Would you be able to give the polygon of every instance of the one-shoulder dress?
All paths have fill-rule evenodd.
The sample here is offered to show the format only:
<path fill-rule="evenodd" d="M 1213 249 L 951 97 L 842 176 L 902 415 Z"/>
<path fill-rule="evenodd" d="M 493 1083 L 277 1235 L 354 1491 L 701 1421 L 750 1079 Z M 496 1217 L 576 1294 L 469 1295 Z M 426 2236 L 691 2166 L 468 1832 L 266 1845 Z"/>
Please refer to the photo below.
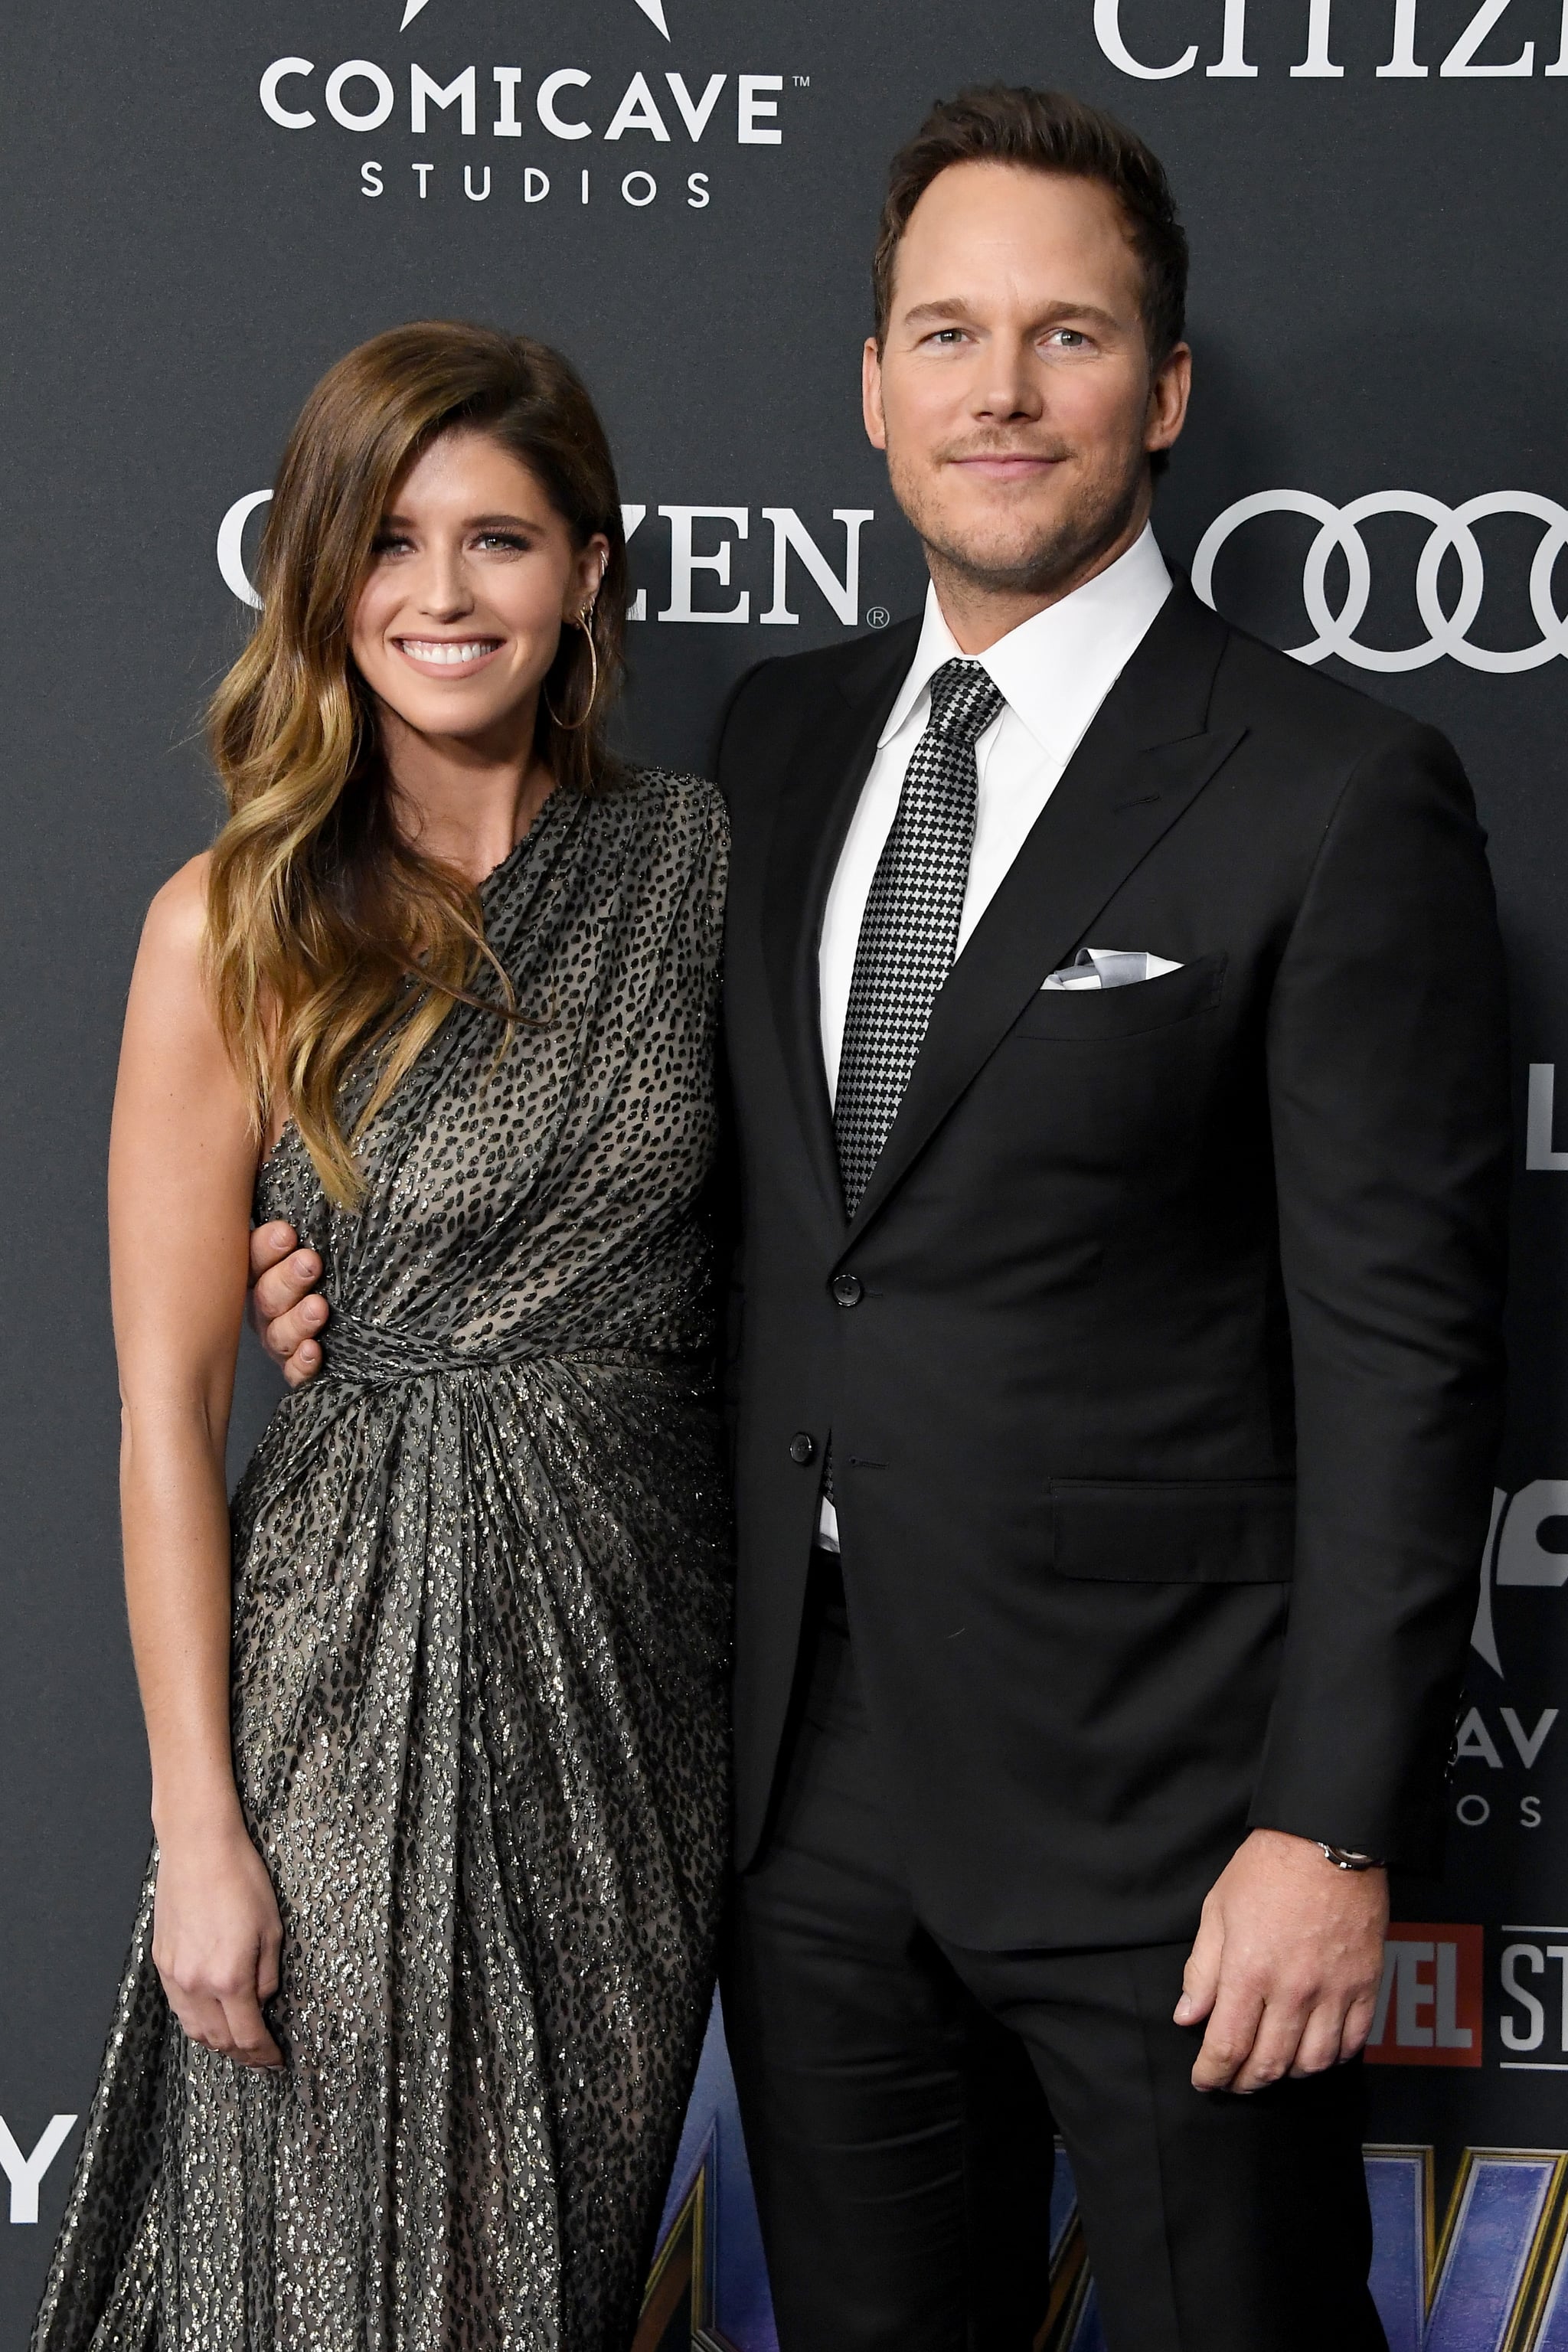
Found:
<path fill-rule="evenodd" d="M 32 2352 L 626 2352 L 707 2012 L 727 1818 L 728 1510 L 711 1371 L 710 1271 L 702 1199 L 716 1149 L 714 1060 L 726 836 L 721 804 L 704 782 L 639 770 L 597 797 L 558 792 L 482 891 L 488 941 L 512 982 L 520 1020 L 458 1004 L 364 1139 L 365 1199 L 354 1213 L 331 1207 L 292 1129 L 259 1174 L 257 1218 L 287 1218 L 321 1255 L 331 1316 L 322 1377 L 279 1406 L 233 1504 L 233 1750 L 243 1810 L 277 1892 L 284 1929 L 280 1992 L 267 2012 L 285 2066 L 250 2072 L 184 2039 L 151 1959 L 153 1859 Z"/>

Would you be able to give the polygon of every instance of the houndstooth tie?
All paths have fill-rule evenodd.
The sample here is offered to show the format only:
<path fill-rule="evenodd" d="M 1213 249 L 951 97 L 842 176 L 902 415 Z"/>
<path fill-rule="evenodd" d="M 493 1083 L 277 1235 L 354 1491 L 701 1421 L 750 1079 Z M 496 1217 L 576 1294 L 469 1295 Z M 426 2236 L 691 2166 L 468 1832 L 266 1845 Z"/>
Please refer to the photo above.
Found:
<path fill-rule="evenodd" d="M 935 1000 L 954 959 L 969 872 L 977 797 L 976 741 L 1004 707 L 1004 698 L 984 670 L 973 661 L 952 658 L 931 678 L 930 721 L 909 762 L 896 816 L 875 873 L 860 929 L 845 1024 L 834 1113 L 846 1211 L 852 1218 L 890 1131 L 923 1040 Z"/>

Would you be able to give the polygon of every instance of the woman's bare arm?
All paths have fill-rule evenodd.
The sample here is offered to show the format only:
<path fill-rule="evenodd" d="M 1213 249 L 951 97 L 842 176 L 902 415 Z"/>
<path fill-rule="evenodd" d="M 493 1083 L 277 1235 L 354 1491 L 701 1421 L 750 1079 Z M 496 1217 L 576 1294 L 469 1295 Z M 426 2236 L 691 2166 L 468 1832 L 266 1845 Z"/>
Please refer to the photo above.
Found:
<path fill-rule="evenodd" d="M 250 1206 L 258 1152 L 243 1091 L 216 1027 L 201 974 L 206 861 L 199 858 L 178 873 L 152 903 L 131 987 L 115 1104 L 110 1165 L 111 1286 L 122 1404 L 121 1500 L 128 1611 L 152 1760 L 153 1821 L 160 1855 L 153 1954 L 173 2007 L 191 2037 L 251 2063 L 279 2063 L 258 2005 L 276 1990 L 280 1931 L 273 1890 L 242 1820 L 232 1769 L 229 1688 L 230 1558 L 224 1455 L 247 1283 Z"/>

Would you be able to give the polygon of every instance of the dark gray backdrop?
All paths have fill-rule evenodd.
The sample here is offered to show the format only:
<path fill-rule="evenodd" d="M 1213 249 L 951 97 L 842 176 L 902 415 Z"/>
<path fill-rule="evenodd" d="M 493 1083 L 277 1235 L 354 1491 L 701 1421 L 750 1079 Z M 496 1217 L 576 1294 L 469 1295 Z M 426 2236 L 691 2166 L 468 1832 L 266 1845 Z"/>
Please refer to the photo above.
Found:
<path fill-rule="evenodd" d="M 5 1354 L 0 1374 L 0 1517 L 7 1582 L 0 1643 L 0 2155 L 15 2171 L 56 2115 L 80 2115 L 89 2095 L 146 1843 L 146 1769 L 117 1585 L 115 1390 L 106 1299 L 101 1172 L 118 1026 L 142 908 L 163 876 L 211 836 L 216 807 L 196 740 L 203 698 L 240 642 L 246 616 L 214 552 L 225 513 L 268 481 L 295 407 L 323 366 L 360 338 L 416 315 L 473 315 L 556 340 L 583 365 L 612 430 L 626 499 L 647 508 L 631 550 L 649 617 L 631 628 L 630 745 L 666 762 L 703 766 L 726 685 L 761 656 L 843 635 L 847 626 L 796 552 L 788 561 L 793 626 L 761 623 L 773 593 L 773 509 L 791 509 L 842 580 L 847 512 L 867 510 L 855 626 L 912 609 L 922 573 L 858 421 L 868 247 L 887 155 L 936 94 L 979 77 L 1056 81 L 1124 112 L 1168 160 L 1194 242 L 1195 401 L 1156 520 L 1169 554 L 1188 563 L 1213 520 L 1251 495 L 1568 498 L 1564 0 L 790 0 L 749 7 L 658 0 L 427 0 L 405 29 L 403 0 L 88 0 L 7 12 L 0 85 L 0 244 L 10 357 L 3 397 L 5 772 L 0 969 Z M 1568 2146 L 1568 1961 L 1548 1958 L 1550 1923 L 1568 1918 L 1568 1734 L 1553 1718 L 1568 1662 L 1568 1484 L 1562 1364 L 1565 1169 L 1524 1167 L 1526 1066 L 1538 1063 L 1535 1159 L 1558 1148 L 1543 1120 L 1567 1003 L 1563 637 L 1531 614 L 1531 572 L 1552 513 L 1481 519 L 1468 560 L 1485 593 L 1468 631 L 1406 672 L 1368 667 L 1368 652 L 1426 644 L 1415 582 L 1434 522 L 1393 511 L 1363 523 L 1371 601 L 1338 673 L 1447 729 L 1473 775 L 1491 841 L 1516 981 L 1521 1135 L 1512 1424 L 1499 1489 L 1521 1496 L 1488 1570 L 1493 1664 L 1477 1652 L 1448 1880 L 1403 1894 L 1405 1917 L 1485 1927 L 1481 2063 L 1404 2063 L 1374 2075 L 1379 2137 L 1436 2146 L 1440 2191 L 1466 2145 Z M 1221 607 L 1283 645 L 1310 642 L 1302 583 L 1315 523 L 1277 512 L 1237 528 L 1215 574 Z M 39 2226 L 0 2220 L 0 2352 L 20 2352 L 77 2137 L 44 2171 Z M 672 620 L 672 531 L 660 505 L 745 509 L 692 524 L 698 552 L 732 542 L 729 576 L 692 574 L 696 607 L 751 602 L 745 624 Z M 376 129 L 344 129 L 328 111 L 329 78 L 352 59 L 379 67 L 395 103 Z M 461 94 L 412 128 L 411 68 L 444 89 L 474 67 L 475 129 L 464 134 Z M 639 71 L 668 131 L 605 135 Z M 258 96 L 268 66 L 305 59 L 275 102 L 315 123 L 286 129 Z M 535 94 L 562 68 L 558 115 L 590 126 L 576 141 L 544 127 Z M 667 76 L 696 98 L 727 77 L 695 145 Z M 241 1387 L 246 1443 L 268 1407 L 266 1375 L 250 1363 Z M 335 87 L 340 110 L 368 111 L 376 86 L 363 76 Z M 1536 666 L 1499 671 L 1484 656 L 1542 645 Z M 1452 613 L 1464 574 L 1450 550 L 1436 591 Z M 1343 551 L 1326 568 L 1331 606 L 1347 594 Z M 521 135 L 491 129 L 509 86 Z M 1521 1920 L 1538 1957 L 1505 1962 Z M 621 193 L 635 172 L 658 184 L 651 203 Z"/>

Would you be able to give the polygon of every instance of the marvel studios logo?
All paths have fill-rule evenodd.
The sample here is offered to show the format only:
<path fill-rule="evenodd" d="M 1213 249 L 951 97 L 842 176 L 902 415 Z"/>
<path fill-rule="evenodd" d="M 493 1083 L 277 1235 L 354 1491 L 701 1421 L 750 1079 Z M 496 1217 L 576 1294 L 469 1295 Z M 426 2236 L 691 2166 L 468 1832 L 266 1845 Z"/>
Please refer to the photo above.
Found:
<path fill-rule="evenodd" d="M 1510 2009 L 1500 2018 L 1500 2035 L 1506 2055 L 1499 2061 L 1502 2071 L 1568 2073 L 1568 1927 L 1504 1926 L 1500 1932 L 1505 1939 L 1500 1964 L 1501 1990 Z"/>
<path fill-rule="evenodd" d="M 1400 1923 L 1389 1926 L 1377 2004 L 1366 2050 L 1367 2062 L 1373 2064 L 1479 2067 L 1483 2063 L 1484 1930 L 1480 1925 Z"/>
<path fill-rule="evenodd" d="M 1478 1924 L 1396 1922 L 1388 1930 L 1381 1984 L 1365 2055 L 1371 2065 L 1479 2068 L 1484 2063 L 1489 1982 L 1495 2029 L 1494 2057 L 1500 2071 L 1568 2073 L 1568 1927 L 1504 1925 L 1496 1929 L 1496 1967 L 1489 1979 L 1486 1928 Z"/>

